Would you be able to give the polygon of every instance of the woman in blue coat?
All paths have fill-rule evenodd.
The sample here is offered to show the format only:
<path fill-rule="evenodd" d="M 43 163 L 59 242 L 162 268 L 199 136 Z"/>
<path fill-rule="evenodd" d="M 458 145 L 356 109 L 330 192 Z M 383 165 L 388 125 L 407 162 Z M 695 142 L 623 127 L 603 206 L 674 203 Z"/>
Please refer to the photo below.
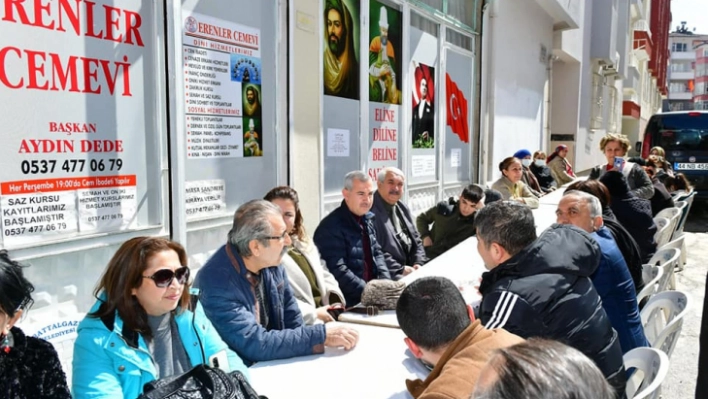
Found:
<path fill-rule="evenodd" d="M 190 293 L 186 251 L 180 244 L 159 237 L 138 237 L 125 242 L 111 259 L 95 293 L 99 300 L 79 326 L 74 348 L 72 390 L 76 398 L 137 398 L 142 392 L 144 384 L 157 379 L 184 373 L 199 364 L 207 364 L 212 358 L 221 359 L 219 367 L 228 371 L 238 370 L 247 375 L 247 371 L 241 359 L 227 347 L 204 314 L 202 308 Z"/>

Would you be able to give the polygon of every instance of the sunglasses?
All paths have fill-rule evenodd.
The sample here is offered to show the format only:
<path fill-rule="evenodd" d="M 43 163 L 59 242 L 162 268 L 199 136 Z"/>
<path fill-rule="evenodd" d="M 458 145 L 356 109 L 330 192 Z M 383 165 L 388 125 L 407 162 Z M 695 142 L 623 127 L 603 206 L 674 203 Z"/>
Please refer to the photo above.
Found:
<path fill-rule="evenodd" d="M 155 284 L 158 288 L 165 288 L 169 286 L 176 277 L 179 284 L 184 284 L 188 281 L 190 274 L 190 269 L 186 266 L 184 266 L 179 268 L 174 271 L 169 269 L 163 269 L 156 272 L 151 276 L 141 276 L 144 278 L 148 278 L 153 280 Z"/>

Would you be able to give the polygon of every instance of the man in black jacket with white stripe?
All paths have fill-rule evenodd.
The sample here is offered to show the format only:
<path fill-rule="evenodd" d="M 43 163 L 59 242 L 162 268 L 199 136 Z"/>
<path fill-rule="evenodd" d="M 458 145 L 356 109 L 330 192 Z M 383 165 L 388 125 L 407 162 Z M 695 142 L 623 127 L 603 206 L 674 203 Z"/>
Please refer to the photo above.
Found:
<path fill-rule="evenodd" d="M 533 215 L 530 209 L 526 206 L 504 201 L 492 204 L 477 212 L 475 221 L 477 232 L 478 250 L 489 271 L 483 274 L 480 290 L 483 296 L 479 318 L 488 329 L 501 328 L 524 338 L 538 337 L 560 341 L 577 349 L 593 360 L 616 391 L 618 399 L 624 397 L 626 378 L 621 349 L 616 333 L 602 307 L 600 298 L 591 281 L 590 277 L 599 265 L 601 255 L 599 244 L 587 233 L 571 225 L 553 225 L 537 239 Z"/>

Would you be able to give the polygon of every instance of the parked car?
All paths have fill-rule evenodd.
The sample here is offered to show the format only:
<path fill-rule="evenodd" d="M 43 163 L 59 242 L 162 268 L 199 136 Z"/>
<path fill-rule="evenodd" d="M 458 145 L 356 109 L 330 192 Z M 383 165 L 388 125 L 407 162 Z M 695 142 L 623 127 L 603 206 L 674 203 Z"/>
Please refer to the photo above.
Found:
<path fill-rule="evenodd" d="M 695 111 L 668 112 L 653 115 L 648 122 L 641 145 L 643 158 L 648 158 L 651 148 L 658 146 L 665 150 L 666 159 L 671 165 L 675 172 L 684 174 L 690 181 L 697 193 L 697 197 L 708 198 L 708 111 Z"/>

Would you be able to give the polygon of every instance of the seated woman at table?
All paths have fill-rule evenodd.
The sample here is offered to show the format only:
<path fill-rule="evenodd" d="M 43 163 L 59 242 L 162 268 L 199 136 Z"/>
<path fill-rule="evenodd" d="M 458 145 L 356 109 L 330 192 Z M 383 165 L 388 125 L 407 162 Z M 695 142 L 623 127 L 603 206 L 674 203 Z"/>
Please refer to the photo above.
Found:
<path fill-rule="evenodd" d="M 523 149 L 516 152 L 513 156 L 520 160 L 522 164 L 523 169 L 522 180 L 527 186 L 535 197 L 540 197 L 546 193 L 541 188 L 539 183 L 532 171 L 531 173 L 530 167 L 532 164 L 532 159 L 530 151 Z"/>
<path fill-rule="evenodd" d="M 625 176 L 631 190 L 638 198 L 650 199 L 654 193 L 654 188 L 650 179 L 641 166 L 635 163 L 624 160 L 619 164 L 616 163 L 616 159 L 624 158 L 627 153 L 631 148 L 630 143 L 626 136 L 615 134 L 608 134 L 600 140 L 600 148 L 603 152 L 607 160 L 607 164 L 603 165 L 599 165 L 592 169 L 589 179 L 598 179 L 609 171 L 615 170 L 620 172 Z"/>
<path fill-rule="evenodd" d="M 546 164 L 546 154 L 542 151 L 536 151 L 533 155 L 533 161 L 529 168 L 536 178 L 542 191 L 548 193 L 556 190 L 556 182 L 552 175 L 551 170 Z"/>
<path fill-rule="evenodd" d="M 572 181 L 576 178 L 572 167 L 566 158 L 568 151 L 568 147 L 562 144 L 557 146 L 555 150 L 548 158 L 546 162 L 558 186 L 559 187 Z"/>
<path fill-rule="evenodd" d="M 617 220 L 630 234 L 635 240 L 639 248 L 643 265 L 647 263 L 656 251 L 657 247 L 654 236 L 657 231 L 657 227 L 652 217 L 650 201 L 636 196 L 630 189 L 627 180 L 623 174 L 615 170 L 607 172 L 598 180 L 606 186 L 610 194 L 610 206 Z"/>
<path fill-rule="evenodd" d="M 662 168 L 660 160 L 658 156 L 650 156 L 646 161 L 643 168 L 649 177 L 654 187 L 654 194 L 650 200 L 652 211 L 652 215 L 655 216 L 664 209 L 674 207 L 674 202 L 672 197 L 665 186 L 660 180 L 658 175 L 663 172 L 665 177 L 668 177 Z"/>
<path fill-rule="evenodd" d="M 10 259 L 6 250 L 0 250 L 0 397 L 12 399 L 70 399 L 71 397 L 63 370 L 56 351 L 50 343 L 41 339 L 26 335 L 15 324 L 32 304 L 31 294 L 35 287 L 24 277 L 21 265 Z"/>
<path fill-rule="evenodd" d="M 508 157 L 499 163 L 499 169 L 503 176 L 493 184 L 491 188 L 500 192 L 504 200 L 510 200 L 520 202 L 525 204 L 532 208 L 538 208 L 539 204 L 538 198 L 532 194 L 528 187 L 522 180 L 523 168 L 520 159 L 513 157 Z"/>
<path fill-rule="evenodd" d="M 78 326 L 73 359 L 73 393 L 76 398 L 136 398 L 142 393 L 144 384 L 157 379 L 181 374 L 200 364 L 206 364 L 213 356 L 226 361 L 218 366 L 225 371 L 239 371 L 249 376 L 241 358 L 227 347 L 206 317 L 196 296 L 190 296 L 190 270 L 187 266 L 187 254 L 180 244 L 161 237 L 137 237 L 123 243 L 110 261 L 95 291 L 97 301 L 90 312 Z"/>
<path fill-rule="evenodd" d="M 674 177 L 669 177 L 663 182 L 668 191 L 674 198 L 676 200 L 683 200 L 689 195 L 693 192 L 693 188 L 690 183 L 686 177 L 683 173 L 677 173 Z"/>
<path fill-rule="evenodd" d="M 609 206 L 611 197 L 609 191 L 605 185 L 597 180 L 578 180 L 569 185 L 566 191 L 576 190 L 588 193 L 599 199 L 602 209 L 603 224 L 609 230 L 617 245 L 626 263 L 635 286 L 637 293 L 644 287 L 642 271 L 643 267 L 642 257 L 637 243 L 627 230 L 618 222 L 614 214 Z"/>
<path fill-rule="evenodd" d="M 271 202 L 281 208 L 286 226 L 291 238 L 292 245 L 282 259 L 281 263 L 287 272 L 288 280 L 295 296 L 305 323 L 309 325 L 334 321 L 333 317 L 327 312 L 328 307 L 338 303 L 344 306 L 346 302 L 336 280 L 323 263 L 320 257 L 319 251 L 305 231 L 304 220 L 299 207 L 299 198 L 297 193 L 292 187 L 281 186 L 272 189 L 265 195 L 264 199 Z"/>

